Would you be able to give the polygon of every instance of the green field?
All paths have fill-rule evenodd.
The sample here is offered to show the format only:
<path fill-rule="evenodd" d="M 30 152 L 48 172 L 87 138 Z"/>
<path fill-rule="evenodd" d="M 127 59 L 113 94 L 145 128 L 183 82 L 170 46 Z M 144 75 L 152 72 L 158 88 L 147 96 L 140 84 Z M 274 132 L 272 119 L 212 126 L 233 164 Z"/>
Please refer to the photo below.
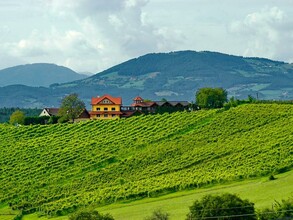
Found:
<path fill-rule="evenodd" d="M 116 220 L 142 220 L 147 216 L 151 215 L 154 210 L 159 209 L 169 213 L 171 220 L 176 220 L 185 219 L 186 215 L 189 211 L 188 207 L 192 204 L 194 200 L 199 199 L 204 195 L 228 192 L 229 193 L 235 193 L 244 199 L 248 199 L 255 203 L 256 210 L 271 206 L 276 201 L 280 201 L 293 195 L 293 171 L 290 171 L 283 174 L 276 175 L 277 180 L 269 181 L 267 177 L 259 178 L 251 180 L 240 181 L 227 184 L 215 185 L 204 188 L 171 193 L 166 195 L 155 198 L 147 198 L 130 202 L 119 202 L 115 204 L 104 206 L 96 209 L 104 213 L 111 213 Z M 32 220 L 36 219 L 43 220 L 50 220 L 47 218 L 38 218 L 36 214 L 25 216 L 24 220 Z M 56 220 L 67 220 L 67 217 L 58 217 L 56 218 L 50 218 Z"/>
<path fill-rule="evenodd" d="M 76 124 L 63 124 L 43 126 L 27 126 L 15 127 L 8 125 L 0 125 L 0 205 L 7 210 L 8 203 L 12 209 L 21 210 L 28 215 L 27 219 L 42 215 L 51 217 L 66 215 L 80 207 L 92 205 L 103 211 L 112 213 L 117 219 L 128 219 L 122 213 L 133 213 L 132 219 L 140 219 L 143 215 L 135 215 L 143 210 L 145 214 L 160 206 L 164 207 L 175 219 L 184 217 L 187 213 L 188 207 L 194 199 L 207 191 L 228 190 L 250 199 L 260 207 L 269 205 L 273 200 L 282 198 L 293 190 L 285 183 L 292 182 L 291 170 L 293 163 L 293 105 L 261 104 L 249 104 L 225 111 L 219 110 L 188 112 L 179 112 L 170 114 L 139 116 L 124 120 L 106 121 L 93 121 Z M 276 181 L 267 181 L 269 175 L 283 173 Z M 279 192 L 282 184 L 283 189 L 288 189 L 287 193 Z M 124 206 L 124 201 L 134 201 Z M 229 182 L 234 185 L 225 187 Z M 114 205 L 104 206 L 113 203 Z"/>

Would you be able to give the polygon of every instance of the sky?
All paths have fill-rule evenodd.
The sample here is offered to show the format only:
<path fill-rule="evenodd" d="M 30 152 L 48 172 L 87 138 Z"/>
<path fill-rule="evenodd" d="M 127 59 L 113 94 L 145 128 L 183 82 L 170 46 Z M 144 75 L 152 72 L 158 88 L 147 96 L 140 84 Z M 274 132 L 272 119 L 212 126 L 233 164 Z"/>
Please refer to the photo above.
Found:
<path fill-rule="evenodd" d="M 293 63 L 293 0 L 0 0 L 0 69 L 30 63 L 53 63 L 71 68 L 75 71 L 97 73 L 125 61 L 150 53 L 168 52 L 181 50 L 214 51 L 228 54 L 252 57 L 261 57 Z"/>

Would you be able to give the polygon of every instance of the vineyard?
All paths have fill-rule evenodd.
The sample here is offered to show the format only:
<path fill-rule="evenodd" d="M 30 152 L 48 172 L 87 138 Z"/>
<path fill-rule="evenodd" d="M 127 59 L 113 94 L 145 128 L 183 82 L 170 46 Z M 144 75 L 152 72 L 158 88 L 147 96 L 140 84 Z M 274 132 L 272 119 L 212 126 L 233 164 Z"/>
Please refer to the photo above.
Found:
<path fill-rule="evenodd" d="M 204 186 L 208 184 L 225 182 L 250 178 L 285 172 L 293 167 L 293 105 L 261 104 L 250 104 L 224 111 L 215 110 L 191 112 L 180 112 L 169 114 L 138 116 L 127 119 L 104 121 L 92 121 L 74 124 L 62 124 L 42 126 L 20 126 L 0 125 L 0 206 L 6 204 L 15 210 L 22 210 L 24 214 L 35 212 L 45 215 L 65 215 L 80 207 L 92 204 L 97 206 L 118 201 L 157 196 L 163 193 Z"/>

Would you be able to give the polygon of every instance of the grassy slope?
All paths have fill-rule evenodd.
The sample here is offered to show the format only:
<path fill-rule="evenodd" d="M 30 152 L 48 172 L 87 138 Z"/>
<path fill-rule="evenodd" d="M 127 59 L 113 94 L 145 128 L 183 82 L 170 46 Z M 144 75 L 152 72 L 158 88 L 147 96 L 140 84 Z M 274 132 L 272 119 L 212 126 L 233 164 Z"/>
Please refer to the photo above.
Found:
<path fill-rule="evenodd" d="M 268 181 L 268 178 L 261 178 L 253 180 L 233 183 L 234 184 L 223 184 L 206 188 L 179 192 L 170 194 L 156 198 L 145 199 L 128 203 L 115 204 L 103 207 L 98 210 L 104 213 L 110 213 L 118 220 L 141 220 L 148 216 L 150 216 L 153 211 L 159 208 L 164 211 L 169 212 L 171 220 L 176 220 L 185 219 L 190 207 L 194 200 L 198 199 L 207 194 L 223 193 L 225 192 L 238 194 L 242 199 L 248 199 L 255 203 L 255 208 L 260 209 L 266 207 L 270 207 L 275 200 L 280 201 L 283 199 L 287 199 L 289 196 L 293 196 L 293 171 L 289 172 L 276 176 L 279 179 L 272 181 Z"/>
<path fill-rule="evenodd" d="M 292 127 L 293 117 L 293 105 L 264 105 L 260 104 L 241 106 L 216 115 L 214 111 L 205 111 L 189 113 L 179 113 L 133 118 L 126 120 L 103 122 L 93 122 L 71 125 L 39 126 L 18 127 L 0 126 L 0 134 L 3 141 L 0 144 L 0 200 L 2 204 L 12 203 L 14 207 L 32 211 L 38 210 L 50 214 L 64 214 L 78 206 L 83 206 L 91 203 L 102 205 L 124 199 L 134 199 L 146 197 L 156 197 L 161 194 L 197 187 L 203 187 L 209 184 L 217 184 L 250 178 L 259 177 L 274 173 L 285 172 L 293 166 L 293 131 Z"/>
<path fill-rule="evenodd" d="M 169 213 L 172 220 L 177 220 L 184 219 L 189 210 L 188 207 L 192 204 L 194 200 L 198 199 L 207 194 L 222 193 L 224 192 L 235 193 L 241 197 L 249 200 L 255 203 L 255 208 L 260 209 L 266 207 L 270 207 L 274 201 L 281 201 L 282 199 L 286 199 L 290 196 L 293 196 L 293 170 L 282 174 L 276 175 L 277 179 L 269 182 L 267 177 L 225 184 L 215 185 L 201 189 L 191 190 L 173 193 L 155 198 L 147 198 L 130 202 L 120 202 L 99 208 L 97 209 L 103 213 L 110 213 L 114 216 L 116 220 L 141 220 L 150 215 L 153 210 L 160 209 Z M 49 218 L 39 218 L 34 214 L 25 217 L 23 220 L 32 220 L 37 219 L 42 220 L 46 220 Z M 60 217 L 56 218 L 50 218 L 56 220 L 64 220 L 69 219 L 66 217 Z"/>

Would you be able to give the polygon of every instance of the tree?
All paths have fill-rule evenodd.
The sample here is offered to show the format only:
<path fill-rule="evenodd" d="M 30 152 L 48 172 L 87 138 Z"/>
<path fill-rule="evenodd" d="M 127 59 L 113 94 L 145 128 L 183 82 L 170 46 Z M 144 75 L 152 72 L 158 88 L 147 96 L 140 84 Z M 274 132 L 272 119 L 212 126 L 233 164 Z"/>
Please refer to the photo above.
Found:
<path fill-rule="evenodd" d="M 252 220 L 256 219 L 254 204 L 247 200 L 243 200 L 237 196 L 233 194 L 226 193 L 221 195 L 208 195 L 204 196 L 201 200 L 196 200 L 190 208 L 190 212 L 187 216 L 187 220 L 202 219 L 210 218 L 219 219 L 239 219 Z"/>
<path fill-rule="evenodd" d="M 104 215 L 99 213 L 98 211 L 94 210 L 81 210 L 69 216 L 69 220 L 114 220 L 114 219 L 110 214 L 106 214 Z"/>
<path fill-rule="evenodd" d="M 75 94 L 71 94 L 63 98 L 62 103 L 61 101 L 61 106 L 59 110 L 58 115 L 61 116 L 62 120 L 72 120 L 72 123 L 80 115 L 85 108 L 85 105 L 83 101 L 79 99 L 77 94 L 73 93 Z"/>
<path fill-rule="evenodd" d="M 9 122 L 14 125 L 17 124 L 22 124 L 23 126 L 25 119 L 25 115 L 22 111 L 18 110 L 17 110 L 11 114 Z"/>
<path fill-rule="evenodd" d="M 223 107 L 224 103 L 227 102 L 227 91 L 222 88 L 200 88 L 196 93 L 196 103 L 202 108 L 219 108 Z"/>

